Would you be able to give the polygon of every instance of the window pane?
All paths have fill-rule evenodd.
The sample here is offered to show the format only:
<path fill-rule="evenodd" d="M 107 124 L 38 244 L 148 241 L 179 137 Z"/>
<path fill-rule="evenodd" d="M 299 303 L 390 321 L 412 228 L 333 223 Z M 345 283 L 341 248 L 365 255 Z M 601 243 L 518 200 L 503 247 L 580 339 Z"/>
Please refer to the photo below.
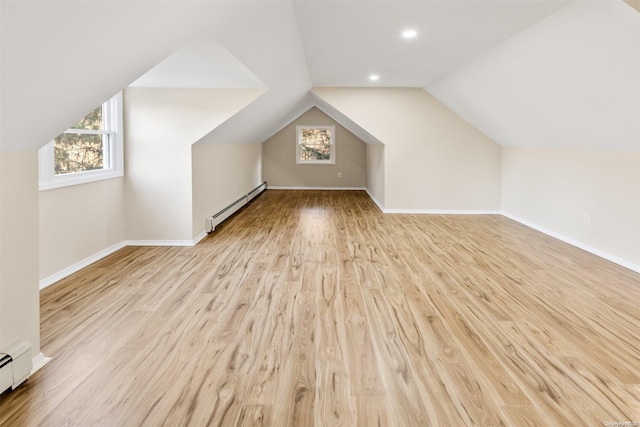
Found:
<path fill-rule="evenodd" d="M 330 160 L 331 152 L 331 148 L 330 144 L 302 144 L 300 147 L 300 160 L 306 161 L 325 160 Z"/>
<path fill-rule="evenodd" d="M 331 138 L 330 129 L 326 128 L 304 128 L 301 132 L 301 144 L 305 145 L 310 144 L 331 144 Z"/>
<path fill-rule="evenodd" d="M 332 128 L 326 127 L 301 127 L 299 130 L 299 161 L 332 161 L 331 157 L 332 153 Z"/>
<path fill-rule="evenodd" d="M 89 134 L 80 134 L 64 133 L 54 140 L 54 159 L 55 175 L 101 169 L 105 168 L 104 161 L 103 135 Z"/>
<path fill-rule="evenodd" d="M 69 128 L 73 129 L 98 130 L 104 130 L 103 119 L 103 108 L 104 107 L 100 106 L 90 113 L 77 123 Z"/>

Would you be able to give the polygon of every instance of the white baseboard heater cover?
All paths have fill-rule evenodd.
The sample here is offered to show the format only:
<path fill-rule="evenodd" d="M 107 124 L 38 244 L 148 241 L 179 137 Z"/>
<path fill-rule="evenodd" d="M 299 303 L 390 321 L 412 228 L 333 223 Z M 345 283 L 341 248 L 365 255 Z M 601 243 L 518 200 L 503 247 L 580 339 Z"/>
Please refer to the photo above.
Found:
<path fill-rule="evenodd" d="M 14 389 L 24 382 L 30 374 L 33 368 L 32 358 L 30 356 L 31 344 L 26 341 L 20 341 L 15 343 L 8 348 L 0 351 L 0 394 L 9 388 Z"/>
<path fill-rule="evenodd" d="M 205 220 L 205 229 L 208 234 L 214 231 L 216 226 L 223 222 L 226 219 L 236 212 L 254 198 L 261 193 L 267 188 L 267 182 L 265 181 L 246 194 L 241 197 L 229 205 Z"/>

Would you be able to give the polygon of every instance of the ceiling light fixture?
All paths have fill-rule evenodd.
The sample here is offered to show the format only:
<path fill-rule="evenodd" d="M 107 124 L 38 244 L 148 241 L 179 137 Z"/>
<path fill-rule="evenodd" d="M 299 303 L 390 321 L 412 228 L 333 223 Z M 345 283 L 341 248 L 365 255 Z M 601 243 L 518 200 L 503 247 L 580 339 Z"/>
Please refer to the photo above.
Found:
<path fill-rule="evenodd" d="M 416 37 L 417 35 L 417 31 L 412 29 L 408 29 L 404 31 L 403 30 L 402 37 L 406 39 L 411 39 Z"/>
<path fill-rule="evenodd" d="M 369 79 L 372 81 L 377 81 L 379 80 L 379 76 L 375 74 L 373 74 L 369 76 Z"/>

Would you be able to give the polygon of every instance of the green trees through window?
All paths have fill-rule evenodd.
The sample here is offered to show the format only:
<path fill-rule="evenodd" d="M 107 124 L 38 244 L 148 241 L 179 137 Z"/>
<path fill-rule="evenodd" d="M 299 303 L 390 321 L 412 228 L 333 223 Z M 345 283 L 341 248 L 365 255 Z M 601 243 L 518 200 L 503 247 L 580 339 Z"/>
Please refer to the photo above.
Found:
<path fill-rule="evenodd" d="M 124 172 L 124 162 L 122 126 L 123 119 L 122 108 L 122 94 L 120 92 L 95 109 L 39 150 L 39 190 L 46 190 L 123 176 Z"/>
<path fill-rule="evenodd" d="M 330 160 L 331 154 L 331 138 L 330 129 L 326 128 L 303 128 L 300 137 L 300 159 L 304 161 L 323 160 Z"/>
<path fill-rule="evenodd" d="M 105 168 L 105 149 L 108 144 L 109 133 L 105 133 L 104 117 L 103 106 L 101 105 L 78 122 L 54 140 L 54 166 L 56 175 L 86 171 L 101 169 Z"/>
<path fill-rule="evenodd" d="M 296 163 L 314 163 L 319 164 L 324 163 L 335 164 L 335 126 L 297 126 L 297 156 Z"/>

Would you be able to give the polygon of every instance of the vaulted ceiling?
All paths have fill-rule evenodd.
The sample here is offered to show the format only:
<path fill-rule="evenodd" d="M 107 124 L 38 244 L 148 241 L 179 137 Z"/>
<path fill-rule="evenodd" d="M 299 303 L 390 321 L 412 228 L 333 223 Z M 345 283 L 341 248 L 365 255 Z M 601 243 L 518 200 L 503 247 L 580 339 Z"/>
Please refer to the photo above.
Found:
<path fill-rule="evenodd" d="M 589 1 L 498 0 L 332 1 L 198 1 L 194 2 L 118 1 L 1 1 L 0 6 L 2 60 L 0 141 L 3 150 L 27 150 L 39 148 L 91 109 L 129 85 L 146 87 L 267 88 L 265 93 L 203 138 L 202 143 L 260 143 L 312 105 L 320 104 L 308 91 L 316 86 L 373 87 L 422 87 L 502 145 L 539 145 L 580 146 L 581 134 L 590 135 L 585 148 L 635 148 L 640 130 L 640 14 L 621 0 Z M 400 34 L 406 29 L 416 30 L 416 38 L 406 40 Z M 617 129 L 606 142 L 605 132 L 613 126 Z M 380 76 L 376 82 L 368 80 L 371 73 Z"/>

